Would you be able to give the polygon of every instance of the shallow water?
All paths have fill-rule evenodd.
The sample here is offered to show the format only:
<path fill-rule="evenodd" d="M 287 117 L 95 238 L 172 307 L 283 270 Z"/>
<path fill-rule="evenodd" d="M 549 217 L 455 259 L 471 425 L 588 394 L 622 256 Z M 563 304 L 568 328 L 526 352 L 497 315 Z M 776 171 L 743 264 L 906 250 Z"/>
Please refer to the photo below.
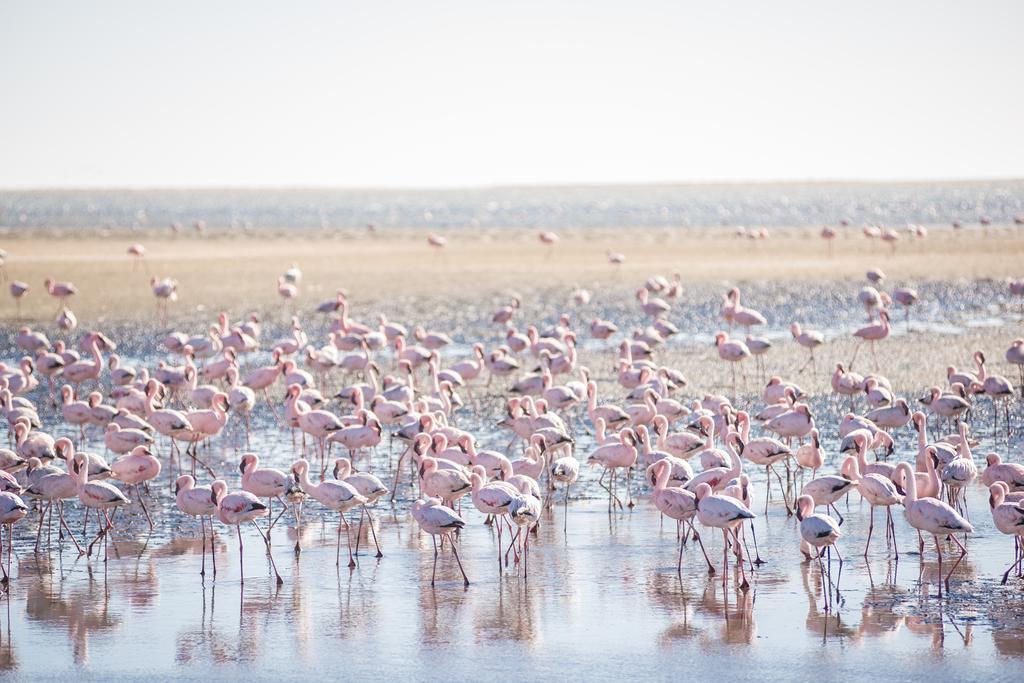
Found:
<path fill-rule="evenodd" d="M 879 518 L 869 563 L 862 556 L 869 511 L 856 494 L 843 504 L 843 556 L 838 612 L 824 616 L 818 565 L 801 563 L 796 523 L 777 502 L 764 514 L 765 473 L 752 469 L 758 552 L 768 562 L 750 574 L 751 590 L 722 589 L 721 574 L 709 577 L 699 549 L 690 542 L 677 577 L 675 527 L 661 520 L 634 479 L 637 508 L 609 515 L 597 471 L 584 468 L 568 509 L 568 532 L 564 535 L 561 491 L 531 546 L 528 579 L 514 565 L 499 579 L 494 532 L 465 499 L 461 554 L 472 585 L 466 590 L 450 553 L 441 554 L 436 589 L 428 586 L 433 557 L 430 537 L 418 533 L 407 512 L 413 493 L 405 471 L 395 508 L 382 503 L 375 511 L 384 558 L 374 559 L 364 527 L 358 568 L 335 565 L 337 518 L 310 501 L 300 535 L 287 514 L 273 533 L 273 554 L 285 584 L 276 588 L 260 536 L 250 527 L 244 530 L 246 582 L 240 581 L 235 530 L 219 527 L 216 547 L 218 574 L 201 580 L 199 526 L 175 510 L 165 469 L 148 500 L 157 527 L 151 534 L 138 508 L 121 521 L 107 561 L 79 557 L 73 546 L 54 537 L 41 554 L 34 554 L 34 520 L 23 521 L 16 532 L 13 582 L 0 607 L 0 668 L 18 677 L 76 676 L 138 680 L 141 675 L 275 678 L 322 674 L 339 666 L 345 678 L 390 675 L 421 679 L 513 675 L 677 678 L 684 675 L 756 676 L 773 680 L 862 673 L 868 662 L 890 677 L 997 678 L 1017 670 L 1024 652 L 1024 580 L 998 581 L 1012 556 L 1012 542 L 992 528 L 985 491 L 976 483 L 969 491 L 968 506 L 977 528 L 946 600 L 935 597 L 936 556 L 930 540 L 921 558 L 915 536 L 897 511 L 899 562 L 887 552 Z M 1002 294 L 1002 283 L 933 283 L 919 286 L 926 304 L 914 312 L 914 331 L 941 359 L 942 336 L 997 323 L 1008 339 L 1017 335 L 1017 312 Z M 842 287 L 783 284 L 748 288 L 773 322 L 803 318 L 837 337 L 862 324 L 863 312 Z M 484 325 L 486 302 L 449 308 L 406 298 L 386 303 L 389 317 L 456 330 L 457 343 L 445 358 L 461 356 L 475 339 L 497 340 L 494 328 Z M 250 445 L 266 465 L 286 469 L 301 450 L 259 405 Z M 994 432 L 985 400 L 975 412 L 976 457 L 995 449 L 1016 462 L 1021 457 L 1021 405 L 1012 406 L 1013 433 Z M 505 449 L 509 437 L 493 427 L 500 414 L 498 395 L 476 390 L 482 409 L 460 411 L 456 423 L 474 433 L 484 447 Z M 203 456 L 234 489 L 245 436 L 240 420 L 234 420 Z M 687 331 L 713 328 L 720 286 L 694 286 L 689 305 L 678 305 L 672 319 Z M 849 406 L 817 393 L 810 400 L 829 456 L 825 471 L 836 470 L 836 423 Z M 122 326 L 111 330 L 127 362 L 153 365 L 158 334 Z M 605 297 L 601 309 L 579 313 L 611 317 L 625 328 L 640 321 L 627 291 Z M 589 342 L 582 350 L 608 397 L 622 395 L 610 382 L 611 355 Z M 701 361 L 710 341 L 695 332 L 673 340 L 666 354 Z M 359 456 L 356 465 L 387 477 L 399 452 L 385 442 L 373 456 Z M 526 319 L 553 320 L 560 306 L 538 295 Z M 897 459 L 912 459 L 917 445 L 912 429 L 897 430 Z M 713 563 L 722 565 L 722 537 L 712 530 L 702 534 Z M 75 436 L 47 405 L 42 418 L 54 434 Z M 577 457 L 584 461 L 594 438 L 577 426 Z M 694 375 L 684 398 L 711 387 L 711 376 Z M 82 517 L 72 503 L 68 523 L 80 536 Z M 740 395 L 737 407 L 758 408 L 759 398 Z M 775 324 L 765 334 L 784 339 L 785 327 Z M 269 323 L 263 340 L 277 339 L 281 332 Z M 376 309 L 374 302 L 360 302 L 357 316 Z M 824 388 L 827 361 L 814 382 Z M 297 557 L 292 548 L 297 537 L 303 549 Z M 95 432 L 91 448 L 103 450 Z M 44 390 L 32 397 L 45 406 Z M 198 317 L 188 328 L 204 328 Z M 12 330 L 3 331 L 6 350 Z"/>
<path fill-rule="evenodd" d="M 211 229 L 313 228 L 318 229 L 379 227 L 468 229 L 489 228 L 543 228 L 702 227 L 726 225 L 802 226 L 838 223 L 845 219 L 856 225 L 867 222 L 899 226 L 916 223 L 948 225 L 954 219 L 970 225 L 985 216 L 997 224 L 1009 224 L 1024 211 L 1024 183 L 1018 180 L 968 182 L 711 184 L 647 186 L 546 187 L 509 187 L 449 190 L 221 190 L 80 190 L 0 191 L 0 227 L 85 229 L 165 227 L 173 221 L 188 226 L 200 219 Z"/>

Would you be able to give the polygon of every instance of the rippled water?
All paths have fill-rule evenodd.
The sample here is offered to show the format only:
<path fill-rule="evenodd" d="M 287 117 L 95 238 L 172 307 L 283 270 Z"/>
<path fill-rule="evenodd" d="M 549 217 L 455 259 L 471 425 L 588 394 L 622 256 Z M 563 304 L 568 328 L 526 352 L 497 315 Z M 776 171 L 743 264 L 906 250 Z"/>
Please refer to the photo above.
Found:
<path fill-rule="evenodd" d="M 33 520 L 18 525 L 11 592 L 0 604 L 0 669 L 25 679 L 74 675 L 138 680 L 142 675 L 186 675 L 229 679 L 335 675 L 342 678 L 396 676 L 418 679 L 521 675 L 602 678 L 720 675 L 778 680 L 861 674 L 870 665 L 889 677 L 993 678 L 1016 669 L 1024 652 L 1024 599 L 1018 578 L 1002 588 L 997 581 L 1012 557 L 1012 542 L 993 529 L 981 485 L 969 489 L 968 506 L 978 529 L 945 601 L 935 598 L 935 554 L 930 542 L 922 562 L 913 534 L 897 512 L 898 564 L 876 535 L 869 563 L 861 557 L 869 510 L 855 495 L 839 507 L 845 516 L 840 609 L 828 618 L 822 612 L 819 569 L 800 561 L 796 523 L 776 504 L 763 516 L 764 472 L 753 470 L 758 550 L 767 563 L 751 574 L 751 591 L 723 590 L 719 576 L 709 577 L 697 547 L 687 548 L 682 577 L 677 576 L 675 525 L 663 523 L 639 487 L 637 508 L 610 516 L 594 471 L 585 469 L 568 508 L 568 534 L 562 534 L 564 507 L 556 504 L 531 546 L 529 578 L 513 568 L 498 578 L 494 532 L 466 500 L 460 550 L 473 585 L 465 590 L 450 554 L 441 555 L 437 588 L 429 587 L 433 546 L 407 515 L 413 491 L 404 477 L 395 507 L 382 504 L 375 511 L 384 558 L 374 559 L 364 527 L 358 568 L 335 565 L 337 517 L 310 501 L 300 533 L 287 515 L 273 534 L 273 553 L 285 584 L 276 588 L 260 538 L 251 527 L 244 531 L 246 582 L 240 583 L 235 531 L 220 527 L 217 542 L 218 575 L 201 580 L 198 526 L 175 510 L 166 471 L 152 486 L 156 530 L 151 533 L 137 508 L 124 518 L 107 562 L 78 557 L 72 545 L 53 539 L 41 555 L 34 554 Z M 919 330 L 934 324 L 961 333 L 978 324 L 999 324 L 1012 336 L 1020 314 L 1002 297 L 1000 283 L 933 283 L 921 287 L 925 304 L 914 316 Z M 772 321 L 803 318 L 835 336 L 861 323 L 862 311 L 850 307 L 850 293 L 802 284 L 748 287 L 750 300 L 772 302 L 763 308 Z M 381 309 L 403 322 L 421 321 L 455 330 L 459 343 L 447 356 L 458 356 L 475 339 L 496 340 L 495 330 L 482 323 L 484 303 L 449 308 L 405 300 L 359 303 L 356 317 Z M 278 428 L 262 404 L 255 415 L 252 447 L 268 465 L 284 469 L 300 454 L 289 433 Z M 479 390 L 481 411 L 463 410 L 456 419 L 486 447 L 504 449 L 509 436 L 495 430 L 501 395 Z M 234 489 L 238 484 L 237 462 L 245 441 L 241 422 L 235 419 L 203 455 Z M 1022 406 L 1013 406 L 1014 434 L 995 437 L 984 402 L 973 427 L 984 440 L 974 453 L 999 452 L 1018 461 L 1021 453 Z M 710 329 L 717 313 L 716 286 L 698 286 L 672 317 L 685 330 Z M 159 332 L 116 325 L 110 329 L 130 363 L 153 365 Z M 836 423 L 848 405 L 816 393 L 811 400 L 829 457 L 826 472 L 836 467 Z M 627 291 L 604 299 L 598 312 L 627 325 L 640 322 Z M 357 464 L 388 479 L 398 452 L 385 441 L 375 454 L 357 457 Z M 610 355 L 588 342 L 582 353 L 611 398 Z M 916 451 L 914 432 L 905 428 L 897 432 L 898 459 L 911 459 Z M 708 346 L 709 340 L 693 332 L 672 343 L 677 353 Z M 74 435 L 47 405 L 42 419 L 55 434 Z M 712 531 L 703 534 L 713 561 L 721 565 L 721 536 Z M 580 429 L 576 456 L 585 459 L 594 439 Z M 13 356 L 9 328 L 0 338 L 4 358 Z M 72 503 L 68 522 L 80 534 L 82 518 Z M 758 407 L 754 396 L 738 396 L 738 407 Z M 547 302 L 532 320 L 557 314 Z M 707 388 L 696 376 L 690 397 Z M 269 324 L 263 338 L 275 339 L 280 331 Z M 776 323 L 767 334 L 781 337 L 786 329 Z M 310 323 L 310 336 L 318 339 L 322 330 Z M 46 405 L 44 390 L 32 397 Z M 203 329 L 198 318 L 187 328 Z"/>
<path fill-rule="evenodd" d="M 835 224 L 842 220 L 900 225 L 908 223 L 947 224 L 954 219 L 968 225 L 986 216 L 995 223 L 1010 223 L 1024 212 L 1024 180 L 916 183 L 792 183 L 741 185 L 693 185 L 524 188 L 491 188 L 454 190 L 286 190 L 0 191 L 0 227 L 95 228 L 164 227 L 175 221 L 187 226 L 200 219 L 210 228 L 362 228 L 370 224 L 384 228 L 568 228 L 748 225 L 789 226 Z"/>

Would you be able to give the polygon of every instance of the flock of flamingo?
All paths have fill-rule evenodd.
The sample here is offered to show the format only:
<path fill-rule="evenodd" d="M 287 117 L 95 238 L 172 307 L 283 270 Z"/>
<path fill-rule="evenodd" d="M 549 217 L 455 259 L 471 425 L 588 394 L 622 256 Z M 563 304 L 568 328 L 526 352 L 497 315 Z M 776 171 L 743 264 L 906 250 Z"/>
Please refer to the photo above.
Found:
<path fill-rule="evenodd" d="M 166 358 L 151 367 L 130 367 L 117 355 L 117 343 L 101 330 L 87 330 L 75 344 L 51 341 L 44 332 L 23 326 L 13 337 L 23 357 L 0 365 L 0 407 L 9 427 L 11 449 L 0 449 L 0 528 L 7 527 L 7 565 L 0 561 L 5 586 L 10 578 L 14 528 L 34 513 L 36 553 L 56 535 L 90 558 L 99 543 L 106 563 L 107 539 L 126 518 L 154 526 L 149 508 L 167 494 L 155 482 L 164 471 L 180 513 L 198 519 L 204 544 L 200 573 L 205 577 L 207 547 L 216 577 L 215 523 L 236 528 L 242 581 L 242 527 L 251 524 L 263 539 L 277 583 L 284 582 L 274 563 L 272 538 L 286 512 L 301 526 L 304 506 L 315 504 L 338 514 L 336 561 L 341 566 L 344 534 L 349 567 L 356 567 L 363 526 L 368 527 L 378 559 L 383 556 L 373 512 L 408 486 L 411 518 L 433 541 L 433 586 L 440 553 L 447 547 L 466 587 L 470 584 L 459 554 L 468 509 L 475 508 L 496 531 L 496 571 L 528 575 L 531 535 L 541 521 L 560 514 L 566 530 L 574 483 L 587 476 L 581 465 L 597 468 L 610 515 L 624 514 L 642 491 L 657 510 L 678 525 L 677 571 L 682 573 L 685 550 L 693 539 L 707 571 L 748 590 L 748 574 L 762 563 L 751 521 L 758 515 L 795 515 L 799 522 L 794 556 L 819 564 L 826 610 L 831 608 L 833 555 L 841 563 L 842 516 L 835 503 L 847 495 L 859 495 L 869 506 L 870 524 L 863 555 L 870 553 L 876 509 L 880 508 L 887 552 L 898 558 L 897 516 L 918 533 L 920 552 L 930 537 L 939 562 L 938 597 L 946 590 L 980 518 L 969 521 L 965 490 L 979 481 L 989 489 L 992 525 L 1014 541 L 1013 559 L 1001 581 L 1024 574 L 1024 466 L 990 453 L 979 459 L 969 423 L 984 396 L 1010 433 L 1016 388 L 1009 379 L 990 372 L 983 351 L 973 355 L 974 371 L 949 366 L 913 407 L 880 372 L 854 373 L 856 357 L 831 371 L 831 391 L 851 408 L 838 425 L 819 425 L 799 383 L 773 375 L 761 389 L 762 410 L 739 410 L 727 396 L 709 394 L 687 403 L 680 398 L 688 382 L 678 369 L 657 363 L 658 348 L 680 330 L 668 319 L 685 294 L 681 280 L 652 276 L 636 288 L 636 304 L 647 321 L 633 336 L 620 335 L 615 321 L 599 319 L 575 326 L 568 315 L 550 327 L 521 320 L 521 299 L 515 296 L 492 315 L 501 340 L 490 348 L 479 340 L 465 359 L 454 357 L 450 332 L 403 325 L 378 315 L 372 323 L 355 320 L 343 289 L 315 309 L 332 320 L 325 338 L 311 341 L 302 318 L 293 316 L 288 336 L 267 344 L 257 315 L 233 322 L 222 312 L 198 333 L 170 332 L 148 350 Z M 293 433 L 291 467 L 276 469 L 263 464 L 281 454 L 241 453 L 235 487 L 200 446 L 223 436 L 230 420 L 244 426 L 247 447 L 251 414 Z M 736 371 L 752 355 L 760 364 L 774 342 L 752 334 L 768 317 L 745 304 L 738 287 L 723 294 L 720 311 L 723 330 L 712 334 L 719 358 Z M 893 302 L 910 311 L 919 296 L 909 288 L 882 291 L 886 275 L 876 268 L 850 304 L 864 307 L 868 322 L 852 334 L 880 366 L 875 348 L 889 337 Z M 496 393 L 502 409 L 498 425 L 513 439 L 504 451 L 480 449 L 478 436 L 457 426 L 459 413 L 482 410 L 481 400 Z M 618 399 L 600 402 L 597 377 L 581 363 L 576 341 L 586 334 L 619 350 L 614 376 Z M 73 283 L 48 278 L 45 291 L 60 303 L 56 328 L 67 333 L 78 327 L 67 301 L 81 293 Z M 892 462 L 893 430 L 911 425 L 918 433 L 917 457 L 912 462 Z M 794 320 L 790 332 L 816 373 L 815 351 L 827 338 Z M 370 451 L 395 441 L 403 448 L 390 470 L 373 473 Z M 173 278 L 151 279 L 161 321 L 178 292 Z M 276 281 L 281 298 L 296 298 L 303 272 L 294 263 Z M 59 425 L 43 425 L 41 404 L 56 401 L 69 436 L 54 437 Z M 711 561 L 703 536 L 710 529 L 721 533 L 721 568 Z M 1004 357 L 1024 374 L 1024 339 L 1014 339 Z M 75 501 L 85 510 L 82 529 L 71 528 L 65 509 Z M 593 432 L 596 448 L 579 454 L 580 432 Z M 826 430 L 840 442 L 837 454 L 827 453 L 821 437 Z M 19 301 L 31 287 L 15 280 L 10 291 Z M 764 491 L 755 493 L 751 475 L 764 469 Z M 146 253 L 141 244 L 128 249 L 138 263 Z M 541 232 L 539 241 L 551 247 L 558 235 Z M 444 249 L 445 239 L 431 234 L 429 246 Z M 577 289 L 574 301 L 589 302 L 592 293 Z M 607 254 L 613 266 L 625 261 L 623 254 Z M 99 429 L 105 454 L 92 447 Z M 956 558 L 943 574 L 944 554 Z"/>

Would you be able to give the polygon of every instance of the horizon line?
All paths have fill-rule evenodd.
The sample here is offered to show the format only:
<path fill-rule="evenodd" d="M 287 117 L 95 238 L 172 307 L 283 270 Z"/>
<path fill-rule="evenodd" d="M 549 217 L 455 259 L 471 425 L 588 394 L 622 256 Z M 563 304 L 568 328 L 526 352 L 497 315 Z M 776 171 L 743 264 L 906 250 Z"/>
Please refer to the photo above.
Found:
<path fill-rule="evenodd" d="M 875 179 L 788 179 L 764 180 L 681 180 L 605 182 L 558 182 L 431 185 L 342 185 L 320 184 L 281 184 L 139 185 L 135 186 L 115 185 L 41 185 L 0 187 L 0 193 L 26 192 L 31 193 L 54 192 L 197 192 L 220 191 L 333 191 L 356 192 L 440 192 L 531 189 L 544 190 L 569 190 L 595 188 L 647 188 L 693 186 L 715 187 L 806 185 L 896 185 L 985 183 L 1000 182 L 1007 183 L 1024 182 L 1024 176 L 986 176 L 965 178 L 949 177 L 929 178 Z"/>

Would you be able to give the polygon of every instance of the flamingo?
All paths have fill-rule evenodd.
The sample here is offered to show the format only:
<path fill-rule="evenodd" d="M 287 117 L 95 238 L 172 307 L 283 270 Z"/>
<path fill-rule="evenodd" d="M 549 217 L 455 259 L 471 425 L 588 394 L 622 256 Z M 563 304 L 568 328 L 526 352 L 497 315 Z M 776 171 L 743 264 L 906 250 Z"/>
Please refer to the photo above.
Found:
<path fill-rule="evenodd" d="M 756 516 L 743 503 L 732 497 L 712 493 L 712 487 L 707 483 L 701 483 L 696 488 L 695 494 L 697 502 L 697 517 L 702 525 L 721 529 L 723 534 L 723 591 L 728 585 L 728 551 L 731 537 L 738 548 L 739 543 L 736 531 L 745 520 L 753 520 Z M 746 591 L 749 587 L 742 559 L 739 563 L 742 575 L 741 589 Z"/>
<path fill-rule="evenodd" d="M 86 508 L 97 510 L 97 520 L 101 511 L 105 524 L 100 529 L 99 533 L 88 546 L 87 554 L 91 555 L 91 551 L 95 543 L 102 538 L 104 547 L 104 562 L 107 562 L 107 536 L 113 528 L 112 518 L 107 512 L 122 505 L 131 504 L 129 500 L 120 489 L 105 481 L 89 481 L 88 467 L 88 458 L 85 453 L 77 452 L 69 462 L 75 479 L 77 496 Z M 73 448 L 69 442 L 69 448 Z"/>
<path fill-rule="evenodd" d="M 115 460 L 110 466 L 115 479 L 134 487 L 140 504 L 149 524 L 150 530 L 154 529 L 153 524 L 139 489 L 139 485 L 151 481 L 157 477 L 161 470 L 161 463 L 149 450 L 146 445 L 138 445 L 133 448 L 130 453 Z"/>
<path fill-rule="evenodd" d="M 809 562 L 811 558 L 809 550 L 814 547 L 821 574 L 826 613 L 831 610 L 830 592 L 831 580 L 830 576 L 831 550 L 842 535 L 838 525 L 830 516 L 813 512 L 816 504 L 813 498 L 808 495 L 800 495 L 796 502 L 796 514 L 800 524 L 801 544 L 801 551 Z M 828 553 L 829 575 L 827 580 L 823 562 L 821 558 L 823 549 Z M 843 558 L 839 555 L 840 568 Z"/>
<path fill-rule="evenodd" d="M 800 369 L 797 374 L 801 374 L 809 364 L 813 368 L 815 364 L 814 349 L 824 344 L 825 339 L 823 333 L 818 331 L 804 330 L 799 323 L 793 322 L 790 329 L 792 337 L 796 340 L 799 345 L 809 350 L 809 359 Z"/>
<path fill-rule="evenodd" d="M 860 340 L 856 345 L 854 355 L 849 364 L 850 369 L 852 370 L 858 352 L 864 341 L 869 341 L 873 357 L 877 366 L 877 356 L 875 350 L 875 343 L 885 339 L 890 333 L 889 313 L 884 309 L 879 310 L 879 320 L 857 330 L 852 334 Z"/>
<path fill-rule="evenodd" d="M 720 358 L 729 362 L 732 372 L 732 382 L 733 390 L 734 394 L 736 390 L 735 363 L 742 363 L 742 361 L 751 356 L 751 352 L 744 342 L 739 340 L 730 340 L 725 332 L 719 331 L 715 337 L 715 344 Z M 746 379 L 744 373 L 743 379 L 745 385 Z"/>
<path fill-rule="evenodd" d="M 996 527 L 1001 533 L 1013 536 L 1015 548 L 1014 559 L 1003 575 L 1001 583 L 1005 585 L 1013 568 L 1019 566 L 1021 559 L 1021 538 L 1024 534 L 1024 509 L 1019 502 L 1006 501 L 1007 489 L 1005 482 L 1000 481 L 990 485 L 990 505 L 993 521 Z"/>
<path fill-rule="evenodd" d="M 475 507 L 483 514 L 495 517 L 498 521 L 497 526 L 498 553 L 497 554 L 499 574 L 502 570 L 502 529 L 501 518 L 509 513 L 510 505 L 520 494 L 518 489 L 508 483 L 500 481 L 486 483 L 486 473 L 482 465 L 475 465 L 472 470 L 470 478 L 472 488 L 471 499 Z"/>
<path fill-rule="evenodd" d="M 651 499 L 657 509 L 663 514 L 680 523 L 688 525 L 690 531 L 698 542 L 708 564 L 709 574 L 714 574 L 715 570 L 707 555 L 700 537 L 693 525 L 692 521 L 697 512 L 697 496 L 692 492 L 677 486 L 668 486 L 669 479 L 672 469 L 671 463 L 666 460 L 661 460 L 654 463 L 652 467 L 655 483 Z M 681 564 L 686 535 L 682 535 L 680 542 L 677 569 L 677 574 L 681 577 Z"/>
<path fill-rule="evenodd" d="M 40 517 L 36 542 L 36 552 L 38 552 L 41 542 L 42 528 L 45 512 L 51 510 L 53 503 L 57 503 L 59 525 L 67 531 L 80 553 L 85 553 L 63 518 L 63 500 L 71 499 L 77 496 L 77 483 L 73 473 L 73 458 L 67 458 L 67 472 L 51 465 L 45 469 L 38 467 L 41 463 L 37 457 L 31 457 L 27 472 L 27 484 L 24 491 L 30 497 L 46 502 L 45 510 L 40 507 Z M 63 438 L 60 441 L 62 451 L 68 446 L 67 453 L 73 454 L 73 445 L 69 439 Z M 52 513 L 50 518 L 52 524 Z"/>
<path fill-rule="evenodd" d="M 0 492 L 0 527 L 6 526 L 8 531 L 8 556 L 7 567 L 5 568 L 2 561 L 2 538 L 0 538 L 0 568 L 3 572 L 3 583 L 8 584 L 12 570 L 11 563 L 11 557 L 13 550 L 13 526 L 28 514 L 28 508 L 24 501 L 14 492 Z"/>
<path fill-rule="evenodd" d="M 376 558 L 382 558 L 383 554 L 376 536 L 373 518 L 367 505 L 372 505 L 389 492 L 387 488 L 379 478 L 369 472 L 353 472 L 351 461 L 344 458 L 336 458 L 333 474 L 335 479 L 342 480 L 354 487 L 367 501 L 362 507 L 360 518 L 360 528 L 357 532 L 356 555 L 358 553 L 363 513 L 369 519 L 370 529 L 373 536 L 377 551 Z"/>
<path fill-rule="evenodd" d="M 71 281 L 57 281 L 52 278 L 46 278 L 44 283 L 49 295 L 59 300 L 61 309 L 65 306 L 67 298 L 71 297 L 78 293 L 78 289 Z"/>
<path fill-rule="evenodd" d="M 344 526 L 348 543 L 349 557 L 349 568 L 355 568 L 356 562 L 352 552 L 348 523 L 345 518 L 345 513 L 358 506 L 365 505 L 368 501 L 353 485 L 341 480 L 323 480 L 318 485 L 311 482 L 308 475 L 309 467 L 308 461 L 304 459 L 298 459 L 292 466 L 291 471 L 302 490 L 328 509 L 338 512 L 339 516 L 339 523 L 337 537 L 336 566 L 340 566 L 340 540 L 342 527 Z"/>
<path fill-rule="evenodd" d="M 182 513 L 199 518 L 201 525 L 203 544 L 203 555 L 200 575 L 205 577 L 206 537 L 206 519 L 211 526 L 210 551 L 214 577 L 216 577 L 216 564 L 214 548 L 213 524 L 213 518 L 218 512 L 218 499 L 227 493 L 227 484 L 221 480 L 215 480 L 209 485 L 197 486 L 195 480 L 191 475 L 186 474 L 178 477 L 175 483 L 174 492 L 177 506 Z"/>
<path fill-rule="evenodd" d="M 9 292 L 14 299 L 16 304 L 16 313 L 17 317 L 21 318 L 21 300 L 31 289 L 30 285 L 22 281 L 12 280 L 9 286 Z"/>
<path fill-rule="evenodd" d="M 242 490 L 253 494 L 261 498 L 267 498 L 268 527 L 266 533 L 266 538 L 269 544 L 272 528 L 280 517 L 288 509 L 281 496 L 287 494 L 291 488 L 292 478 L 280 470 L 272 468 L 261 468 L 259 456 L 254 453 L 244 453 L 240 461 L 239 468 L 241 475 L 241 484 Z M 281 503 L 282 509 L 276 518 L 273 517 L 272 504 L 275 498 Z"/>
<path fill-rule="evenodd" d="M 244 547 L 241 532 L 241 525 L 247 522 L 251 522 L 265 542 L 267 549 L 267 554 L 276 578 L 277 586 L 283 585 L 283 580 L 278 571 L 272 555 L 269 541 L 255 522 L 256 519 L 268 515 L 267 506 L 263 505 L 255 495 L 247 491 L 242 491 L 227 493 L 225 488 L 218 491 L 217 515 L 220 522 L 228 526 L 235 526 L 239 544 L 240 581 L 244 586 Z"/>
<path fill-rule="evenodd" d="M 632 467 L 636 461 L 638 453 L 635 434 L 628 428 L 624 428 L 619 433 L 619 443 L 612 442 L 600 446 L 588 455 L 587 462 L 590 466 L 600 465 L 604 470 L 598 483 L 609 493 L 609 512 L 612 508 L 613 502 L 622 508 L 622 503 L 614 493 L 617 469 L 627 468 L 627 491 L 629 507 L 633 507 L 630 484 Z M 606 486 L 603 481 L 605 476 L 609 471 L 611 475 L 610 484 Z"/>
<path fill-rule="evenodd" d="M 974 527 L 949 505 L 935 498 L 927 497 L 918 498 L 916 481 L 909 463 L 901 463 L 896 467 L 902 474 L 906 487 L 904 499 L 904 514 L 908 523 L 919 531 L 933 535 L 939 564 L 939 596 L 941 600 L 943 584 L 949 591 L 949 578 L 967 553 L 967 549 L 956 537 L 956 532 L 973 533 Z M 947 575 L 943 578 L 942 567 L 942 552 L 939 536 L 950 538 L 960 549 L 962 553 Z"/>
<path fill-rule="evenodd" d="M 899 555 L 895 540 L 895 530 L 891 510 L 891 506 L 902 502 L 903 498 L 894 482 L 888 477 L 875 473 L 861 474 L 860 465 L 857 456 L 848 456 L 843 462 L 842 473 L 857 484 L 857 488 L 863 498 L 868 501 L 871 509 L 868 535 L 864 552 L 864 558 L 868 555 L 873 528 L 874 512 L 876 507 L 881 506 L 886 508 L 886 540 L 887 546 L 891 539 L 897 560 Z"/>
<path fill-rule="evenodd" d="M 443 505 L 439 499 L 435 498 L 421 499 L 414 501 L 411 510 L 412 516 L 422 530 L 431 535 L 434 545 L 434 559 L 431 580 L 431 587 L 435 586 L 436 569 L 438 554 L 436 536 L 445 537 L 465 527 L 465 520 L 450 508 Z M 463 568 L 459 557 L 456 543 L 450 539 L 450 544 L 464 580 L 464 586 L 468 587 L 470 583 Z"/>

